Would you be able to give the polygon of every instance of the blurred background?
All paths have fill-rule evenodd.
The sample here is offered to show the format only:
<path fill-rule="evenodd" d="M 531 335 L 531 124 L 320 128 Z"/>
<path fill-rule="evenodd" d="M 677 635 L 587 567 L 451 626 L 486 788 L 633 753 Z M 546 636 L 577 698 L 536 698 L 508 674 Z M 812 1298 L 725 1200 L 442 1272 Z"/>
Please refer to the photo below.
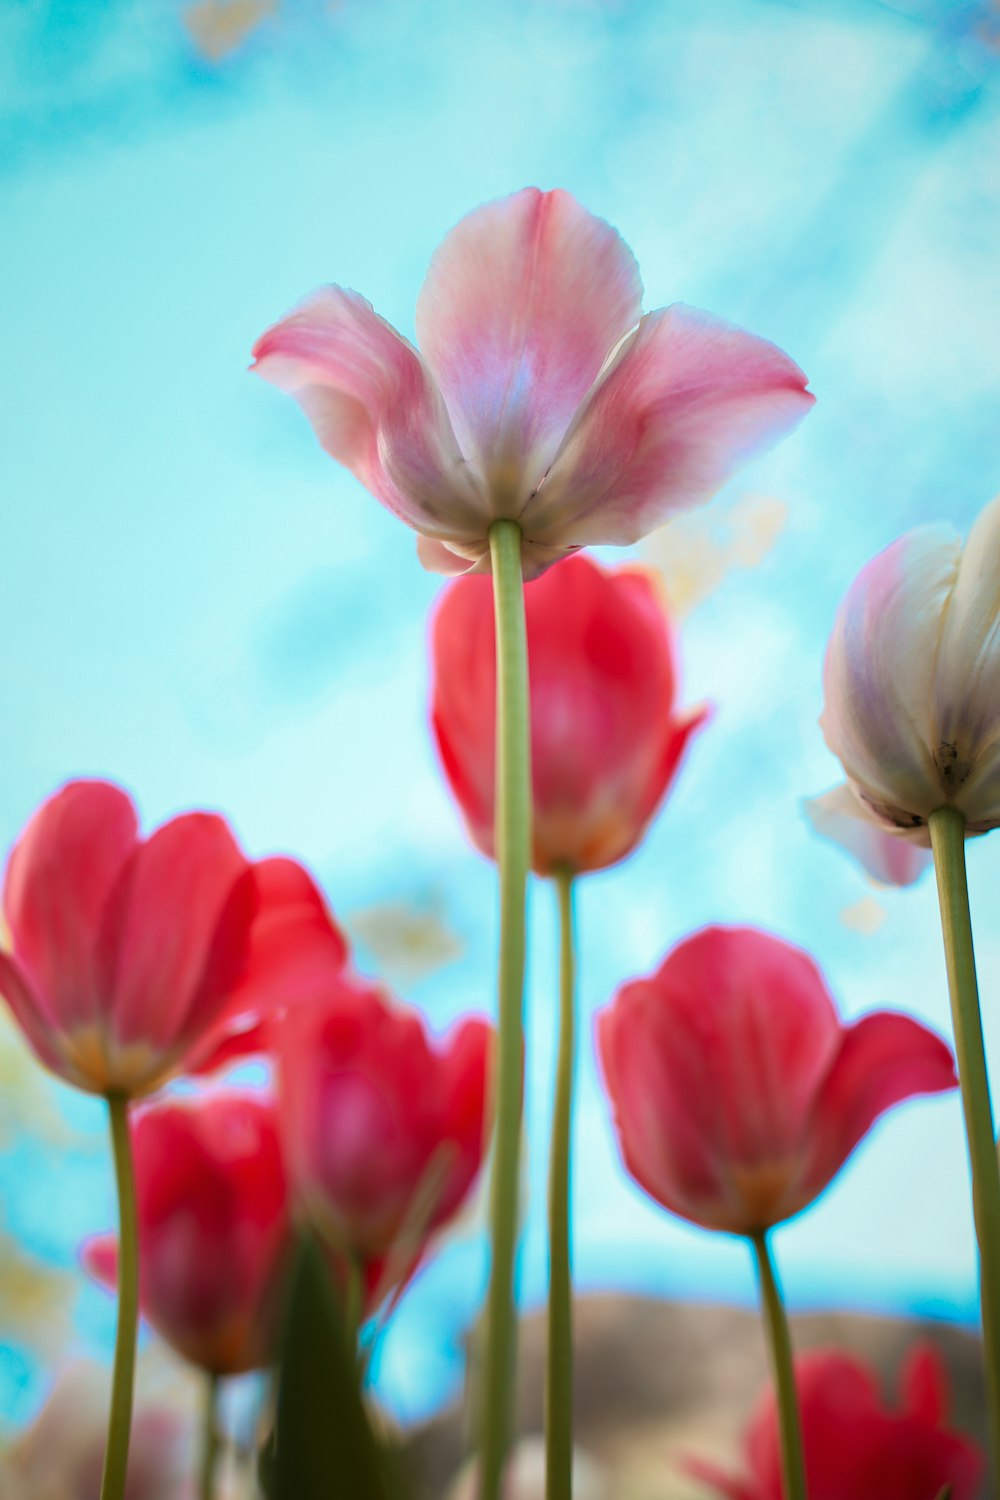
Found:
<path fill-rule="evenodd" d="M 339 0 L 6 0 L 0 8 L 2 502 L 0 844 L 5 852 L 36 804 L 70 775 L 109 775 L 134 791 L 149 826 L 191 805 L 223 809 L 252 855 L 288 850 L 314 867 L 362 963 L 443 1027 L 464 1011 L 493 1005 L 494 870 L 470 850 L 437 770 L 426 723 L 426 622 L 440 583 L 418 567 L 413 537 L 321 452 L 294 403 L 245 374 L 253 339 L 306 291 L 329 279 L 357 288 L 410 337 L 416 293 L 435 244 L 470 206 L 528 184 L 565 187 L 618 227 L 639 258 L 650 307 L 684 299 L 778 341 L 807 369 L 819 404 L 797 435 L 743 474 L 710 508 L 649 539 L 638 556 L 661 570 L 683 625 L 684 697 L 716 704 L 650 837 L 625 866 L 587 880 L 580 894 L 583 1057 L 577 1129 L 577 1271 L 581 1287 L 750 1304 L 755 1291 L 744 1246 L 668 1219 L 623 1176 L 597 1081 L 590 1019 L 622 980 L 650 970 L 678 938 L 708 921 L 759 923 L 814 951 L 848 1016 L 876 1006 L 903 1008 L 946 1030 L 947 1001 L 932 882 L 883 891 L 805 823 L 800 801 L 840 779 L 817 726 L 822 655 L 836 605 L 861 563 L 909 525 L 943 518 L 963 530 L 1000 483 L 1000 5 L 949 0 L 673 0 Z M 79 1240 L 114 1221 L 103 1108 L 46 1080 L 4 1022 L 0 1037 L 0 1419 L 14 1427 L 35 1413 L 57 1358 L 110 1355 L 114 1304 L 76 1269 Z M 879 1126 L 819 1205 L 776 1238 L 790 1301 L 795 1308 L 855 1307 L 971 1321 L 976 1294 L 969 1197 L 958 1097 L 907 1104 Z M 461 1382 L 460 1342 L 485 1284 L 482 1211 L 474 1212 L 408 1292 L 377 1354 L 375 1385 L 396 1415 L 412 1421 L 433 1412 Z M 526 1230 L 520 1280 L 526 1308 L 545 1296 L 544 1188 L 556 997 L 552 893 L 535 888 L 532 919 Z M 1000 1079 L 1000 838 L 969 849 L 989 1044 Z"/>

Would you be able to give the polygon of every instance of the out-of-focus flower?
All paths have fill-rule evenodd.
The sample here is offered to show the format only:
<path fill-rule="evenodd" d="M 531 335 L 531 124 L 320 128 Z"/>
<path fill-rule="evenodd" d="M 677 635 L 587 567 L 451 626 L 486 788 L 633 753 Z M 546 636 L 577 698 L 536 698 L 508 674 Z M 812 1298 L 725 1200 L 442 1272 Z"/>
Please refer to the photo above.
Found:
<path fill-rule="evenodd" d="M 947 1428 L 947 1380 L 944 1366 L 933 1348 L 925 1344 L 913 1350 L 903 1370 L 900 1409 L 892 1411 L 883 1404 L 874 1375 L 860 1360 L 841 1352 L 813 1352 L 796 1360 L 796 1383 L 801 1411 L 809 1500 L 935 1500 L 950 1485 L 951 1500 L 974 1500 L 984 1468 L 983 1455 L 973 1442 Z M 772 1392 L 765 1394 L 746 1430 L 744 1476 L 730 1476 L 704 1461 L 691 1460 L 687 1470 L 728 1500 L 783 1500 L 778 1414 Z"/>
<path fill-rule="evenodd" d="M 651 576 L 634 568 L 609 572 L 581 555 L 531 585 L 525 596 L 530 675 L 532 753 L 534 868 L 544 875 L 563 865 L 580 872 L 612 864 L 632 851 L 664 798 L 692 734 L 705 722 L 707 708 L 677 709 L 678 669 L 674 632 Z M 444 769 L 476 846 L 490 857 L 494 851 L 495 727 L 495 633 L 490 580 L 470 577 L 456 580 L 444 591 L 432 625 L 432 723 Z"/>
<path fill-rule="evenodd" d="M 143 1313 L 153 1327 L 182 1357 L 212 1373 L 229 1376 L 265 1366 L 269 1359 L 274 1317 L 281 1295 L 281 1280 L 290 1248 L 286 1180 L 273 1101 L 266 1096 L 234 1091 L 152 1105 L 139 1113 L 132 1127 L 140 1240 L 140 1300 Z M 114 1289 L 117 1278 L 117 1239 L 111 1234 L 87 1242 L 83 1260 L 93 1275 Z"/>
<path fill-rule="evenodd" d="M 707 510 L 679 515 L 650 535 L 644 548 L 644 557 L 662 579 L 671 610 L 676 620 L 684 621 L 702 602 L 715 593 L 734 569 L 753 569 L 764 563 L 784 531 L 789 513 L 788 503 L 774 496 L 746 491 L 734 497 L 728 505 L 724 499 Z"/>
<path fill-rule="evenodd" d="M 710 927 L 679 943 L 650 978 L 627 983 L 598 1018 L 599 1049 L 625 1164 L 642 1188 L 669 1210 L 710 1229 L 747 1234 L 765 1230 L 804 1209 L 822 1191 L 878 1117 L 906 1097 L 951 1089 L 957 1084 L 951 1052 L 941 1039 L 908 1016 L 880 1011 L 844 1026 L 817 967 L 806 952 L 755 929 Z"/>
<path fill-rule="evenodd" d="M 81 1364 L 63 1370 L 38 1417 L 10 1451 L 0 1469 L 3 1500 L 99 1500 L 107 1424 L 107 1381 L 98 1370 Z M 190 1500 L 191 1446 L 187 1423 L 175 1409 L 163 1403 L 145 1402 L 140 1396 L 132 1426 L 125 1500 Z"/>
<path fill-rule="evenodd" d="M 183 21 L 193 41 L 201 53 L 212 62 L 218 62 L 241 46 L 265 19 L 277 12 L 278 0 L 201 0 L 195 4 L 189 5 L 183 13 Z"/>
<path fill-rule="evenodd" d="M 505 1478 L 502 1500 L 546 1500 L 546 1463 L 544 1439 L 534 1436 L 522 1439 L 512 1453 Z M 579 1449 L 574 1449 L 572 1463 L 572 1492 L 575 1500 L 610 1500 L 610 1491 L 601 1469 L 593 1459 Z M 477 1500 L 477 1460 L 471 1460 L 448 1491 L 446 1500 Z"/>
<path fill-rule="evenodd" d="M 1000 496 L 977 517 L 963 549 L 960 538 L 947 526 L 925 527 L 904 535 L 866 565 L 850 588 L 838 612 L 824 664 L 825 704 L 821 721 L 827 743 L 844 767 L 860 818 L 866 815 L 928 847 L 927 818 L 941 806 L 953 806 L 965 816 L 970 833 L 984 832 L 1000 823 Z"/>
<path fill-rule="evenodd" d="M 70 1084 L 97 1093 L 147 1094 L 254 1023 L 267 1009 L 311 992 L 314 972 L 325 974 L 338 943 L 342 961 L 347 951 L 307 873 L 290 860 L 272 859 L 253 865 L 244 857 L 224 819 L 208 813 L 191 813 L 170 820 L 146 839 L 139 837 L 135 806 L 124 790 L 101 781 L 75 781 L 58 790 L 35 814 L 10 855 L 2 899 L 11 951 L 0 951 L 0 990 L 37 1057 Z"/>
<path fill-rule="evenodd" d="M 327 452 L 352 471 L 373 495 L 420 535 L 420 557 L 435 572 L 489 571 L 488 527 L 498 518 L 515 518 L 522 528 L 524 576 L 534 576 L 569 552 L 594 543 L 633 543 L 671 515 L 708 499 L 741 461 L 791 430 L 813 404 L 803 372 L 775 346 L 683 304 L 641 315 L 641 284 L 634 257 L 616 232 L 564 192 L 529 188 L 472 211 L 449 234 L 435 254 L 415 311 L 421 354 L 354 292 L 326 286 L 263 335 L 255 349 L 257 373 L 297 398 Z"/>
<path fill-rule="evenodd" d="M 869 812 L 845 783 L 803 803 L 804 810 L 816 833 L 852 854 L 871 877 L 884 885 L 906 886 L 914 883 L 932 862 L 931 851 L 921 843 L 926 837 L 926 828 L 890 830 Z"/>
<path fill-rule="evenodd" d="M 441 1043 L 431 1043 L 420 1017 L 396 1004 L 375 987 L 357 980 L 334 987 L 324 1001 L 290 1008 L 279 1034 L 279 1100 L 288 1170 L 305 1211 L 331 1250 L 360 1266 L 371 1294 L 406 1278 L 414 1270 L 431 1235 L 455 1214 L 477 1178 L 485 1145 L 487 1074 L 493 1031 L 484 1020 L 466 1018 Z"/>

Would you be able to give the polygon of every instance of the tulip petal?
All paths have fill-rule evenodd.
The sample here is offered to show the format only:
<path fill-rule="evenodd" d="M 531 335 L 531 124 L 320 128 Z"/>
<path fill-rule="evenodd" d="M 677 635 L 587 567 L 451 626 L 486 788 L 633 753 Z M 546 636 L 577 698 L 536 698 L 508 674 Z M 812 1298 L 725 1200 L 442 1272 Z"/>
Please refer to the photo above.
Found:
<path fill-rule="evenodd" d="M 901 1372 L 900 1381 L 903 1411 L 929 1426 L 942 1426 L 947 1419 L 949 1403 L 948 1374 L 941 1356 L 930 1342 L 921 1342 L 909 1351 Z"/>
<path fill-rule="evenodd" d="M 115 1291 L 117 1287 L 118 1271 L 118 1240 L 115 1234 L 109 1233 L 91 1237 L 83 1243 L 80 1249 L 80 1258 L 84 1268 L 93 1279 L 110 1291 Z"/>
<path fill-rule="evenodd" d="M 136 1040 L 175 1054 L 188 1047 L 214 1020 L 243 971 L 247 956 L 250 926 L 257 899 L 251 867 L 240 852 L 225 821 L 216 815 L 196 813 L 175 818 L 160 828 L 132 854 L 106 907 L 97 946 L 97 964 L 102 992 L 113 997 L 110 1019 L 116 1042 L 125 1045 Z"/>
<path fill-rule="evenodd" d="M 551 546 L 564 539 L 578 545 L 631 544 L 671 517 L 710 498 L 740 463 L 793 429 L 815 402 L 802 371 L 778 347 L 699 310 L 679 304 L 647 315 L 616 350 L 575 419 L 546 476 L 521 517 L 527 538 Z"/>
<path fill-rule="evenodd" d="M 907 1015 L 885 1012 L 865 1016 L 845 1031 L 840 1049 L 816 1098 L 808 1131 L 808 1151 L 798 1185 L 802 1204 L 811 1202 L 836 1173 L 877 1119 L 890 1108 L 908 1098 L 951 1090 L 958 1084 L 952 1052 L 940 1037 Z"/>
<path fill-rule="evenodd" d="M 11 935 L 13 951 L 32 992 L 43 1000 L 59 1027 L 66 1030 L 94 1019 L 98 1004 L 94 986 L 94 936 L 110 892 L 137 845 L 137 816 L 130 798 L 118 787 L 99 781 L 72 781 L 46 801 L 30 821 L 10 857 L 4 886 L 4 912 Z"/>
<path fill-rule="evenodd" d="M 0 996 L 7 1004 L 14 1018 L 32 1049 L 45 1065 L 67 1077 L 66 1061 L 54 1043 L 62 1031 L 62 1021 L 52 1014 L 46 1002 L 35 994 L 13 958 L 0 949 Z"/>
<path fill-rule="evenodd" d="M 479 482 L 460 452 L 441 394 L 416 350 L 357 293 L 330 285 L 318 291 L 261 337 L 254 349 L 254 371 L 298 400 L 325 450 L 348 469 L 392 512 L 421 534 L 461 541 L 483 538 L 490 519 Z"/>
<path fill-rule="evenodd" d="M 905 886 L 913 884 L 932 863 L 928 831 L 925 825 L 912 829 L 895 829 L 879 820 L 845 783 L 819 796 L 805 801 L 803 810 L 817 833 L 852 854 L 873 879 L 886 885 Z"/>
<path fill-rule="evenodd" d="M 640 318 L 642 287 L 634 257 L 615 230 L 585 210 L 568 192 L 529 188 L 474 210 L 459 222 L 437 249 L 418 301 L 416 322 L 419 344 L 445 398 L 462 449 L 487 477 L 497 514 L 516 517 L 547 468 L 579 404 L 597 376 L 609 351 Z"/>
<path fill-rule="evenodd" d="M 958 571 L 961 541 L 949 527 L 935 526 L 918 529 L 898 539 L 861 569 L 838 611 L 824 663 L 824 708 L 820 723 L 829 748 L 838 756 L 853 787 L 885 820 L 907 827 L 925 819 L 946 797 L 931 749 L 936 741 L 932 715 L 935 675 L 942 619 Z"/>

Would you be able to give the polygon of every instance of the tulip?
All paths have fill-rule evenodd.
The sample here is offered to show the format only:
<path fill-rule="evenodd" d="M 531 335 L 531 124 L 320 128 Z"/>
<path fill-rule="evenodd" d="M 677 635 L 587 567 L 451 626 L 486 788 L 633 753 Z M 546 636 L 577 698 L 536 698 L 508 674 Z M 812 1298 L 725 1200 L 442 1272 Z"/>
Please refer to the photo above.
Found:
<path fill-rule="evenodd" d="M 487 1074 L 492 1031 L 484 1021 L 466 1018 L 440 1043 L 432 1043 L 419 1016 L 390 1001 L 377 987 L 357 980 L 334 987 L 324 1000 L 290 1008 L 278 1038 L 279 1108 L 287 1167 L 298 1201 L 328 1248 L 348 1266 L 348 1319 L 351 1324 L 415 1271 L 432 1235 L 452 1218 L 466 1198 L 483 1163 Z"/>
<path fill-rule="evenodd" d="M 857 860 L 872 879 L 884 885 L 907 886 L 914 883 L 931 863 L 931 851 L 919 845 L 924 829 L 904 830 L 889 829 L 862 805 L 848 786 L 842 785 L 804 803 L 804 810 L 815 831 L 822 837 L 840 846 Z"/>
<path fill-rule="evenodd" d="M 994 1124 L 980 1013 L 964 850 L 965 836 L 985 832 L 1000 823 L 1000 496 L 981 511 L 964 545 L 949 527 L 923 527 L 900 538 L 861 570 L 840 608 L 826 655 L 822 726 L 828 744 L 842 762 L 858 816 L 869 816 L 886 829 L 933 850 L 972 1178 L 977 1233 L 994 1478 L 1000 1485 L 1000 1179 L 994 1147 Z"/>
<path fill-rule="evenodd" d="M 533 869 L 546 876 L 566 867 L 579 874 L 613 864 L 632 852 L 661 805 L 693 734 L 706 722 L 707 708 L 679 709 L 677 651 L 673 627 L 652 577 L 636 569 L 606 570 L 586 556 L 576 556 L 530 586 L 525 597 L 530 676 L 531 754 L 533 790 Z M 452 582 L 442 594 L 432 625 L 432 723 L 441 761 L 474 843 L 488 857 L 494 856 L 495 768 L 495 633 L 490 582 L 469 576 Z"/>
<path fill-rule="evenodd" d="M 814 403 L 801 370 L 774 345 L 681 303 L 643 316 L 641 283 L 634 257 L 617 233 L 564 192 L 528 188 L 472 211 L 450 232 L 434 256 L 416 308 L 420 354 L 355 292 L 325 286 L 262 336 L 254 350 L 256 373 L 297 398 L 327 453 L 353 472 L 378 500 L 420 535 L 420 559 L 435 572 L 490 571 L 489 526 L 497 519 L 514 519 L 520 527 L 523 573 L 528 578 L 582 545 L 633 543 L 675 513 L 707 500 L 740 462 L 793 428 Z"/>
<path fill-rule="evenodd" d="M 229 1376 L 263 1367 L 269 1362 L 276 1301 L 290 1242 L 286 1182 L 274 1103 L 267 1097 L 244 1092 L 223 1091 L 201 1098 L 172 1100 L 143 1109 L 132 1124 L 141 1250 L 140 1304 L 148 1323 L 184 1358 L 212 1375 Z M 113 1289 L 117 1279 L 117 1240 L 110 1234 L 87 1242 L 83 1260 L 93 1275 Z"/>
<path fill-rule="evenodd" d="M 883 1404 L 875 1377 L 862 1361 L 839 1351 L 816 1351 L 796 1360 L 796 1383 L 802 1413 L 809 1500 L 935 1500 L 947 1490 L 953 1500 L 974 1500 L 984 1467 L 983 1456 L 975 1443 L 946 1427 L 947 1377 L 942 1361 L 930 1345 L 915 1347 L 904 1366 L 900 1407 L 895 1411 Z M 744 1473 L 734 1477 L 703 1461 L 690 1461 L 688 1471 L 728 1500 L 783 1500 L 777 1408 L 769 1392 L 755 1409 L 744 1438 Z"/>
<path fill-rule="evenodd" d="M 526 883 L 532 838 L 523 580 L 588 544 L 634 542 L 670 515 L 708 499 L 740 462 L 796 425 L 812 404 L 803 372 L 774 346 L 681 304 L 642 317 L 638 267 L 619 235 L 564 193 L 528 189 L 473 211 L 452 230 L 436 253 L 419 299 L 416 318 L 422 355 L 354 292 L 327 286 L 263 335 L 255 350 L 256 372 L 296 397 L 326 450 L 418 535 L 418 555 L 435 572 L 492 571 L 497 625 L 497 759 L 503 784 L 496 814 L 500 885 L 499 1025 L 491 1239 L 492 1257 L 484 1370 L 483 1500 L 499 1500 L 511 1424 L 516 1313 L 513 1290 L 521 1126 Z"/>
<path fill-rule="evenodd" d="M 625 1165 L 642 1188 L 667 1209 L 706 1228 L 746 1235 L 755 1254 L 781 1412 L 786 1500 L 805 1500 L 804 1474 L 792 1376 L 790 1339 L 767 1236 L 771 1228 L 806 1208 L 826 1186 L 879 1116 L 905 1098 L 948 1090 L 957 1084 L 951 1053 L 942 1040 L 908 1016 L 879 1011 L 845 1027 L 816 965 L 807 954 L 775 937 L 753 929 L 711 927 L 681 942 L 650 978 L 627 983 L 598 1019 L 598 1045 Z"/>

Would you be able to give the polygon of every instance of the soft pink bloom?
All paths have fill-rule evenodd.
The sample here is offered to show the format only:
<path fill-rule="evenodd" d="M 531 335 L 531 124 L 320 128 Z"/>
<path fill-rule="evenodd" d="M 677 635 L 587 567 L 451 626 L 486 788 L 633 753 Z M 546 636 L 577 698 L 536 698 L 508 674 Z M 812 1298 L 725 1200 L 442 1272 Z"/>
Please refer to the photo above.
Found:
<path fill-rule="evenodd" d="M 710 498 L 739 464 L 792 429 L 813 403 L 802 371 L 775 346 L 681 303 L 643 316 L 641 283 L 634 257 L 616 232 L 561 190 L 543 193 L 533 187 L 480 207 L 463 218 L 438 247 L 417 303 L 416 323 L 421 353 L 376 314 L 364 297 L 336 286 L 324 287 L 262 336 L 255 349 L 256 372 L 297 398 L 327 452 L 353 472 L 373 495 L 420 535 L 419 552 L 427 568 L 446 573 L 489 569 L 488 530 L 495 518 L 516 518 L 522 526 L 524 575 L 534 576 L 569 552 L 594 543 L 631 544 L 673 514 Z"/>
<path fill-rule="evenodd" d="M 914 883 L 933 861 L 930 850 L 917 841 L 924 835 L 925 829 L 889 829 L 859 800 L 845 783 L 804 803 L 804 810 L 816 832 L 853 855 L 871 877 L 883 885 L 906 886 Z"/>
<path fill-rule="evenodd" d="M 976 1443 L 947 1427 L 947 1376 L 942 1361 L 930 1345 L 920 1345 L 912 1351 L 903 1370 L 900 1406 L 895 1410 L 883 1403 L 874 1375 L 858 1358 L 836 1351 L 810 1353 L 796 1360 L 796 1383 L 801 1411 L 809 1500 L 936 1500 L 949 1485 L 951 1500 L 974 1500 L 986 1464 Z M 778 1414 L 773 1394 L 769 1391 L 758 1405 L 745 1433 L 743 1475 L 734 1477 L 699 1459 L 687 1464 L 688 1471 L 728 1500 L 783 1500 Z"/>
<path fill-rule="evenodd" d="M 286 1181 L 274 1103 L 267 1097 L 240 1092 L 221 1092 L 204 1098 L 177 1100 L 151 1106 L 139 1112 L 132 1126 L 140 1241 L 141 1310 L 151 1325 L 185 1359 L 215 1374 L 230 1375 L 261 1367 L 268 1362 L 290 1244 Z M 109 1235 L 95 1238 L 84 1247 L 84 1261 L 91 1273 L 114 1289 L 117 1279 L 117 1238 Z"/>
<path fill-rule="evenodd" d="M 288 859 L 248 862 L 223 818 L 199 811 L 174 818 L 144 839 L 139 833 L 136 809 L 126 791 L 102 781 L 74 781 L 61 788 L 37 810 L 9 857 L 3 893 L 3 914 L 11 951 L 0 951 L 0 990 L 37 1057 L 67 1082 L 96 1093 L 119 1091 L 132 1097 L 153 1091 L 173 1074 L 216 1051 L 271 1007 L 313 992 L 312 975 L 346 952 L 307 873 Z"/>
<path fill-rule="evenodd" d="M 383 1271 L 395 1282 L 412 1273 L 431 1236 L 458 1211 L 480 1171 L 485 1144 L 487 1079 L 493 1029 L 482 1019 L 465 1019 L 442 1041 L 432 1042 L 419 1015 L 391 1001 L 379 988 L 356 979 L 333 986 L 324 1000 L 290 1008 L 278 1035 L 279 1095 L 286 1160 L 301 1204 L 332 1250 L 357 1262 L 372 1293 Z"/>
<path fill-rule="evenodd" d="M 904 535 L 866 565 L 853 583 L 838 612 L 825 659 L 823 729 L 828 744 L 841 761 L 858 805 L 884 825 L 928 846 L 927 820 L 936 809 L 949 804 L 963 813 L 973 834 L 1000 825 L 1000 496 L 979 515 L 965 543 L 947 526 L 925 527 Z"/>
<path fill-rule="evenodd" d="M 578 556 L 531 585 L 525 596 L 530 675 L 533 797 L 533 866 L 541 874 L 565 865 L 578 872 L 597 869 L 622 859 L 635 847 L 666 796 L 690 740 L 708 716 L 706 706 L 683 710 L 677 704 L 679 674 L 674 629 L 651 576 L 636 569 L 605 570 L 587 556 Z M 440 599 L 432 628 L 432 722 L 444 770 L 478 849 L 492 858 L 494 849 L 495 737 L 495 631 L 490 580 L 468 576 L 450 583 Z"/>
<path fill-rule="evenodd" d="M 841 1022 L 818 967 L 804 951 L 756 929 L 709 927 L 678 944 L 651 977 L 626 984 L 598 1018 L 599 1050 L 625 1164 L 638 1183 L 665 1208 L 707 1228 L 749 1235 L 795 1215 L 817 1198 L 879 1116 L 904 1099 L 957 1086 L 952 1055 L 943 1040 L 906 1015 L 878 1011 L 848 1026 Z"/>

